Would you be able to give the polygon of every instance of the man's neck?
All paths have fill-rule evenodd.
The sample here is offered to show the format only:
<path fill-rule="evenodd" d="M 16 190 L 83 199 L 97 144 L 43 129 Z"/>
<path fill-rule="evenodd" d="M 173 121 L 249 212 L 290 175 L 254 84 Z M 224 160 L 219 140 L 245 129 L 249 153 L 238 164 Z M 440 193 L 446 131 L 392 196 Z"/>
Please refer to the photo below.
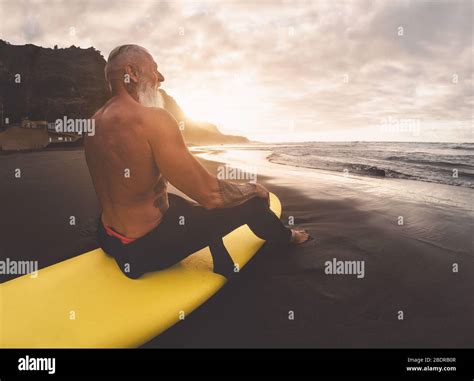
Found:
<path fill-rule="evenodd" d="M 136 102 L 139 102 L 138 97 L 137 91 L 133 91 L 131 94 L 122 84 L 121 86 L 117 86 L 113 92 L 112 93 L 112 97 L 116 97 L 120 99 L 125 99 L 129 100 L 132 99 Z"/>

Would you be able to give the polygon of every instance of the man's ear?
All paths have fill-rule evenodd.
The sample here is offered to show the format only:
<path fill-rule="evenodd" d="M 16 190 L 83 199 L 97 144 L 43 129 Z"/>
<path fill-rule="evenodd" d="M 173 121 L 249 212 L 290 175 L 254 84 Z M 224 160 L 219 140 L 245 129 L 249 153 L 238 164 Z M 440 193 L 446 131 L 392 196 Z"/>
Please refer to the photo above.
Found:
<path fill-rule="evenodd" d="M 138 79 L 139 79 L 137 71 L 130 65 L 125 65 L 124 69 L 125 73 L 125 82 L 130 83 L 138 83 Z"/>

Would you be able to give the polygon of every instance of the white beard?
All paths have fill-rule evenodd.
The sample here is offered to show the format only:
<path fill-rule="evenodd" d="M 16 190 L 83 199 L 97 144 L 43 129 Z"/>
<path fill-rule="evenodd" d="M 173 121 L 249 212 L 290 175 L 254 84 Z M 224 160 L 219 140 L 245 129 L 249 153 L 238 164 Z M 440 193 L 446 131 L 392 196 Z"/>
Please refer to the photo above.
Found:
<path fill-rule="evenodd" d="M 146 83 L 139 83 L 137 90 L 138 99 L 140 104 L 146 107 L 151 107 L 164 108 L 164 100 L 161 93 L 159 92 L 157 87 L 150 86 Z"/>

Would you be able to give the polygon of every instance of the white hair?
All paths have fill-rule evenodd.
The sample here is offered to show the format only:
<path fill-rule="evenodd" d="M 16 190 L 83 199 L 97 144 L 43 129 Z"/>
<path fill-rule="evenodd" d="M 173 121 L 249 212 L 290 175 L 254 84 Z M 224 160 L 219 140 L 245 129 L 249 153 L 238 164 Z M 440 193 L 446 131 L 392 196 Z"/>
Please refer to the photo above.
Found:
<path fill-rule="evenodd" d="M 136 69 L 138 72 L 142 72 L 143 63 L 148 59 L 152 59 L 152 57 L 146 49 L 138 45 L 130 44 L 122 45 L 115 48 L 111 51 L 104 69 L 106 81 L 111 85 L 112 74 L 119 71 L 123 70 L 124 66 L 129 65 Z"/>

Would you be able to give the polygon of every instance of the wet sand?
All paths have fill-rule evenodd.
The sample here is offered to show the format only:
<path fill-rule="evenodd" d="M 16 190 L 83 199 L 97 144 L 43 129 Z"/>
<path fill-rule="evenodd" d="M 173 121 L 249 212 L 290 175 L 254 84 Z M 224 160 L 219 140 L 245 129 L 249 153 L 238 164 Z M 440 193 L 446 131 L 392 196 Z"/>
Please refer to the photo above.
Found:
<path fill-rule="evenodd" d="M 474 280 L 472 244 L 472 212 L 467 205 L 471 190 L 433 184 L 415 184 L 409 180 L 349 178 L 328 173 L 265 162 L 263 153 L 258 151 L 239 152 L 237 156 L 219 147 L 220 153 L 200 159 L 211 172 L 215 172 L 219 162 L 250 163 L 258 168 L 258 180 L 279 196 L 283 206 L 283 221 L 294 218 L 295 225 L 308 229 L 316 239 L 301 247 L 284 249 L 267 244 L 241 273 L 240 277 L 179 324 L 148 343 L 144 347 L 468 347 L 474 346 L 472 291 Z M 40 269 L 97 247 L 94 234 L 99 208 L 81 149 L 57 150 L 0 156 L 0 186 L 1 224 L 0 258 L 38 260 Z M 337 260 L 364 261 L 365 271 L 363 279 L 353 275 L 330 275 L 325 273 L 326 261 Z M 77 226 L 69 226 L 69 216 L 76 216 Z M 14 178 L 15 169 L 21 169 L 22 178 Z M 452 273 L 453 262 L 458 264 L 460 272 Z M 398 225 L 398 216 L 404 216 L 404 225 Z M 2 275 L 2 282 L 14 277 Z M 403 320 L 399 320 L 399 311 L 403 311 Z"/>

